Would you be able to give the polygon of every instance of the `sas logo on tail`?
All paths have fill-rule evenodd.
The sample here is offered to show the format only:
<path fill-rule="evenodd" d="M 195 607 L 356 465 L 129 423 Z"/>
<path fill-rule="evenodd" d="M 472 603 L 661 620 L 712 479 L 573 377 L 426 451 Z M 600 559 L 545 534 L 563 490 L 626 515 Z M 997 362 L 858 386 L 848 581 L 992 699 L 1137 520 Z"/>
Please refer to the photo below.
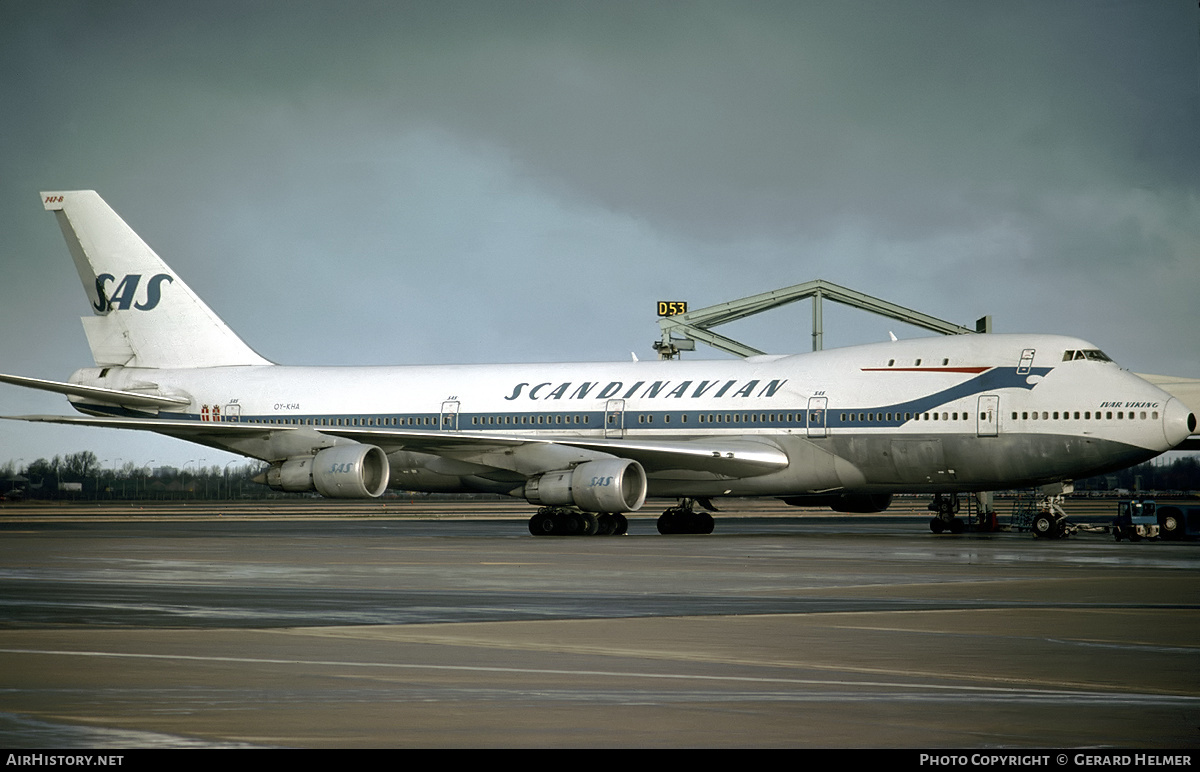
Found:
<path fill-rule="evenodd" d="M 96 294 L 99 300 L 91 306 L 99 313 L 106 313 L 111 310 L 127 310 L 132 309 L 146 311 L 154 309 L 161 301 L 161 286 L 164 281 L 173 282 L 173 277 L 166 274 L 156 274 L 149 279 L 146 285 L 144 302 L 137 302 L 137 290 L 142 278 L 140 274 L 126 275 L 109 295 L 106 284 L 116 280 L 112 274 L 102 274 L 96 277 Z"/>

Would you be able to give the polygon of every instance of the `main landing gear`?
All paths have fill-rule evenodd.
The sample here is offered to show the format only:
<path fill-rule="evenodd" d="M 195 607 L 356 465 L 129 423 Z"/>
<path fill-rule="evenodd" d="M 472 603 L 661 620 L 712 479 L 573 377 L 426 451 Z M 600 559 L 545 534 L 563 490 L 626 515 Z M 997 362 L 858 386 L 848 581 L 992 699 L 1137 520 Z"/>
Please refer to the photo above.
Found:
<path fill-rule="evenodd" d="M 596 514 L 565 507 L 547 506 L 539 509 L 530 519 L 528 525 L 530 533 L 535 536 L 566 536 L 625 535 L 628 530 L 628 520 L 622 513 L 606 513 Z M 668 535 L 683 534 L 711 534 L 714 529 L 714 519 L 707 511 L 696 511 L 696 499 L 684 498 L 676 506 L 666 509 L 657 521 L 657 528 L 660 534 Z M 706 500 L 703 506 L 712 506 Z"/>
<path fill-rule="evenodd" d="M 531 534 L 537 536 L 550 536 L 626 535 L 628 528 L 628 522 L 624 515 L 617 513 L 608 513 L 594 514 L 561 507 L 546 506 L 539 509 L 529 520 L 529 529 Z"/>
<path fill-rule="evenodd" d="M 666 535 L 683 534 L 711 534 L 714 529 L 714 520 L 708 512 L 695 510 L 695 499 L 683 498 L 677 506 L 667 508 L 657 521 L 657 528 L 660 534 Z"/>

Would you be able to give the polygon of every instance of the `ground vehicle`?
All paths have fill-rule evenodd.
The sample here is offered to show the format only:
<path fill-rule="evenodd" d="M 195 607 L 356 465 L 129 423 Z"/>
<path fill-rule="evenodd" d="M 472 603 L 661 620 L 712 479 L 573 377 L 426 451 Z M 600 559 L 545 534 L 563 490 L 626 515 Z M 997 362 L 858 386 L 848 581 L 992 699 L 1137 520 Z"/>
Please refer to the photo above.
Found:
<path fill-rule="evenodd" d="M 1116 541 L 1127 538 L 1131 541 L 1138 541 L 1144 538 L 1157 538 L 1160 534 L 1159 520 L 1156 511 L 1156 502 L 1152 500 L 1135 499 L 1128 501 L 1123 501 L 1118 503 L 1118 514 L 1112 524 L 1112 532 Z"/>
<path fill-rule="evenodd" d="M 1117 542 L 1126 537 L 1131 541 L 1137 541 L 1142 538 L 1158 538 L 1173 540 L 1200 536 L 1200 506 L 1176 503 L 1166 503 L 1160 504 L 1153 500 L 1134 499 L 1118 503 L 1118 514 L 1112 524 L 1112 532 Z"/>

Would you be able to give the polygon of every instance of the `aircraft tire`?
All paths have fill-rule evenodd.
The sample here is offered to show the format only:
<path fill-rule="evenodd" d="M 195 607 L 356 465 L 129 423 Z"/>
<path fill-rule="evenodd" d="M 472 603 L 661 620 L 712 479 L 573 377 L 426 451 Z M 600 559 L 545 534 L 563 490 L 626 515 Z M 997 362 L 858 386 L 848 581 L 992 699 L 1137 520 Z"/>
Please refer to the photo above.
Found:
<path fill-rule="evenodd" d="M 945 523 L 941 518 L 935 517 L 930 520 L 929 526 L 932 533 L 937 534 L 941 534 L 945 529 Z"/>
<path fill-rule="evenodd" d="M 1051 515 L 1044 513 L 1040 513 L 1034 519 L 1032 525 L 1032 529 L 1035 535 L 1042 538 L 1057 538 L 1060 534 L 1059 525 Z"/>
<path fill-rule="evenodd" d="M 628 532 L 628 520 L 622 513 L 615 513 L 613 516 L 615 524 L 614 535 L 626 535 Z"/>
<path fill-rule="evenodd" d="M 587 536 L 595 535 L 600 532 L 599 527 L 598 519 L 596 515 L 592 513 L 583 513 L 579 516 L 583 524 L 583 528 L 581 534 Z"/>
<path fill-rule="evenodd" d="M 572 512 L 568 512 L 559 516 L 559 523 L 561 527 L 560 533 L 571 536 L 586 535 L 587 524 L 586 521 L 580 513 Z"/>
<path fill-rule="evenodd" d="M 529 521 L 529 530 L 532 535 L 539 536 L 553 535 L 557 532 L 556 525 L 556 517 L 550 513 L 538 512 L 531 517 Z"/>

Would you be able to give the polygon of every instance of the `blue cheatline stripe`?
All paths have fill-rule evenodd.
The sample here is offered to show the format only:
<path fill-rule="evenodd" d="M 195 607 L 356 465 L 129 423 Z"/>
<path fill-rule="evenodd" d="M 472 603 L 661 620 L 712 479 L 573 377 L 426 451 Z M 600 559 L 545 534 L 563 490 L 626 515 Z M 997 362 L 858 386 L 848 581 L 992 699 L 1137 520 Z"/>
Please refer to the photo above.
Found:
<path fill-rule="evenodd" d="M 1016 388 L 1032 390 L 1039 379 L 1054 368 L 1031 368 L 1030 373 L 1017 373 L 1016 368 L 994 368 L 953 387 L 906 402 L 860 407 L 839 406 L 825 407 L 825 429 L 856 427 L 896 428 L 915 420 L 929 420 L 925 413 L 955 413 L 943 408 L 950 403 L 998 390 Z M 806 427 L 808 410 L 804 405 L 771 409 L 747 410 L 636 410 L 627 408 L 623 412 L 624 430 L 653 429 L 790 429 Z M 606 411 L 536 411 L 457 412 L 457 431 L 509 431 L 557 429 L 570 430 L 600 430 L 605 428 Z M 316 429 L 327 428 L 444 429 L 442 412 L 419 413 L 282 415 L 278 413 L 240 416 L 235 422 L 277 426 L 310 426 Z M 206 422 L 194 413 L 160 411 L 156 416 L 116 406 L 88 405 L 89 410 L 113 416 Z M 968 423 L 973 420 L 975 405 L 959 407 L 958 417 L 946 420 Z M 223 416 L 221 422 L 233 422 Z"/>

